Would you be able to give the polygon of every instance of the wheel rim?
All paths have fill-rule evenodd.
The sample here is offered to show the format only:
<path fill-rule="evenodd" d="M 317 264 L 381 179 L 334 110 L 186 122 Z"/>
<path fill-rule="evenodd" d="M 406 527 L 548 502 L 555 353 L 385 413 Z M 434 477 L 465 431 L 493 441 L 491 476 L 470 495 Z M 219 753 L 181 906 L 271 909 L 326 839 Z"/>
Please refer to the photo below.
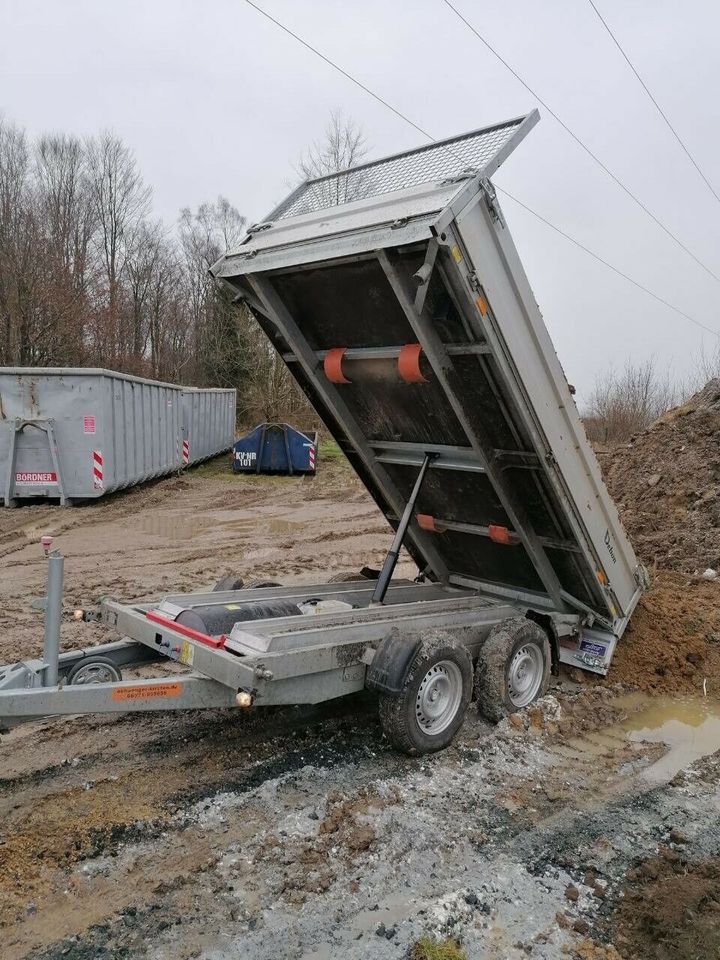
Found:
<path fill-rule="evenodd" d="M 415 712 L 418 725 L 426 734 L 437 735 L 444 731 L 455 719 L 462 700 L 463 685 L 461 672 L 457 664 L 449 660 L 443 660 L 433 665 L 422 679 L 416 698 Z"/>
<path fill-rule="evenodd" d="M 72 678 L 72 685 L 80 684 L 87 685 L 87 684 L 110 683 L 115 682 L 118 678 L 117 672 L 112 666 L 99 663 L 92 663 L 79 668 Z"/>
<path fill-rule="evenodd" d="M 541 688 L 544 672 L 544 660 L 541 649 L 535 643 L 528 643 L 517 650 L 510 663 L 508 671 L 508 687 L 509 699 L 516 708 L 524 707 L 533 701 Z"/>

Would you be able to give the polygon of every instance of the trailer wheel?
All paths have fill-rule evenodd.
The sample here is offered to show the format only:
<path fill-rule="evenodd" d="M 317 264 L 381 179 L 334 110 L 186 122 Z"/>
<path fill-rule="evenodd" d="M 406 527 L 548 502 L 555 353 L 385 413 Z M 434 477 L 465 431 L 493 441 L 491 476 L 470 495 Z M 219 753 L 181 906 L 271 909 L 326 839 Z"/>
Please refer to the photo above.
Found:
<path fill-rule="evenodd" d="M 108 658 L 99 655 L 84 658 L 74 665 L 68 673 L 66 679 L 66 684 L 87 684 L 110 683 L 118 682 L 122 680 L 121 670 Z"/>
<path fill-rule="evenodd" d="M 551 653 L 548 637 L 538 624 L 526 618 L 517 618 L 497 624 L 492 630 L 480 650 L 475 672 L 475 690 L 479 711 L 491 721 L 496 722 L 542 697 L 547 690 L 551 665 Z"/>
<path fill-rule="evenodd" d="M 244 586 L 244 582 L 242 578 L 233 575 L 229 575 L 220 579 L 213 588 L 213 592 L 218 592 L 242 590 Z"/>
<path fill-rule="evenodd" d="M 245 585 L 245 589 L 256 589 L 276 587 L 281 587 L 282 585 L 280 582 L 272 580 L 265 580 L 260 579 L 249 582 Z"/>
<path fill-rule="evenodd" d="M 472 660 L 466 647 L 447 632 L 433 631 L 424 638 L 411 664 L 399 695 L 382 694 L 379 703 L 379 715 L 384 732 L 393 746 L 412 756 L 438 751 L 448 746 L 462 724 L 472 692 Z"/>
<path fill-rule="evenodd" d="M 329 578 L 328 583 L 345 583 L 363 581 L 367 579 L 361 572 L 354 573 L 346 572 L 342 572 L 334 575 Z"/>

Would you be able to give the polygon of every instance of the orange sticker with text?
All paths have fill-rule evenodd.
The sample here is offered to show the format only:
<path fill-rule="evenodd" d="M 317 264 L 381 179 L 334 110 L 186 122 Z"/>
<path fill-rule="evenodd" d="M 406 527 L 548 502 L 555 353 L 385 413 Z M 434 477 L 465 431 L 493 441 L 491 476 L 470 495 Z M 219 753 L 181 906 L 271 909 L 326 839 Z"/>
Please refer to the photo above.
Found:
<path fill-rule="evenodd" d="M 114 701 L 136 701 L 166 697 L 175 697 L 180 696 L 182 689 L 182 683 L 161 683 L 125 688 L 120 687 L 112 691 L 111 699 Z"/>

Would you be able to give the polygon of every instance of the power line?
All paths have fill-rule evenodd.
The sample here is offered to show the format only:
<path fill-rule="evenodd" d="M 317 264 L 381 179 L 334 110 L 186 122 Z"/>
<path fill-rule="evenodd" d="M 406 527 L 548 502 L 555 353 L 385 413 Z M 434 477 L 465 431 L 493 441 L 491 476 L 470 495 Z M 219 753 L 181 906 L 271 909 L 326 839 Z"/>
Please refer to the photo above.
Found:
<path fill-rule="evenodd" d="M 496 185 L 497 189 L 545 225 L 603 265 L 683 318 L 720 339 L 720 333 L 708 327 L 670 302 L 665 300 L 597 254 L 504 189 Z M 412 120 L 346 71 L 333 61 L 264 10 L 251 0 L 244 0 L 247 4 L 330 66 L 402 120 L 419 132 L 431 142 L 437 142 L 435 138 Z"/>
<path fill-rule="evenodd" d="M 449 0 L 442 0 L 445 4 L 489 51 L 500 61 L 525 88 L 563 128 L 571 137 L 634 202 L 658 226 L 685 252 L 704 270 L 720 284 L 720 277 L 708 266 L 668 228 L 586 144 L 534 90 L 457 9 Z"/>
<path fill-rule="evenodd" d="M 321 59 L 366 93 L 401 119 L 409 124 L 417 131 L 430 140 L 434 141 L 433 137 L 381 97 L 343 69 L 298 35 L 272 16 L 266 11 L 250 0 L 245 0 L 246 3 L 267 19 Z"/>
<path fill-rule="evenodd" d="M 720 339 L 719 333 L 678 308 L 649 289 L 591 250 L 528 206 L 523 202 L 503 188 L 496 185 L 496 189 L 502 193 L 548 227 L 575 245 L 628 282 L 651 297 L 658 302 L 674 311 L 687 320 Z"/>
<path fill-rule="evenodd" d="M 676 130 L 630 59 L 610 27 L 592 0 L 588 0 L 595 13 L 647 95 L 684 152 L 717 201 L 720 202 L 720 198 L 710 182 L 692 155 L 690 151 Z"/>

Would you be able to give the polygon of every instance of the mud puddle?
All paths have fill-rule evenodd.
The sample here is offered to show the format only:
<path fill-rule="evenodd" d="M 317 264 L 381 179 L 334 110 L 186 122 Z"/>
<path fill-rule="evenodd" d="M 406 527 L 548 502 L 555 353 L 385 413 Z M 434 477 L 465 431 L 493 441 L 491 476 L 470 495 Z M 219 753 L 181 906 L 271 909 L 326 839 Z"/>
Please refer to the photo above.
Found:
<path fill-rule="evenodd" d="M 137 518 L 134 525 L 137 530 L 155 537 L 173 540 L 190 540 L 213 526 L 213 522 L 204 517 L 153 513 L 148 513 Z"/>
<path fill-rule="evenodd" d="M 643 771 L 643 776 L 652 782 L 660 784 L 670 781 L 678 772 L 697 760 L 710 755 L 720 750 L 720 701 L 714 698 L 659 698 L 646 700 L 643 707 L 619 725 L 630 741 L 665 744 L 668 749 L 666 753 Z"/>
<path fill-rule="evenodd" d="M 285 519 L 271 519 L 269 526 L 270 531 L 274 533 L 282 533 L 297 532 L 305 526 L 301 521 L 293 521 Z"/>

